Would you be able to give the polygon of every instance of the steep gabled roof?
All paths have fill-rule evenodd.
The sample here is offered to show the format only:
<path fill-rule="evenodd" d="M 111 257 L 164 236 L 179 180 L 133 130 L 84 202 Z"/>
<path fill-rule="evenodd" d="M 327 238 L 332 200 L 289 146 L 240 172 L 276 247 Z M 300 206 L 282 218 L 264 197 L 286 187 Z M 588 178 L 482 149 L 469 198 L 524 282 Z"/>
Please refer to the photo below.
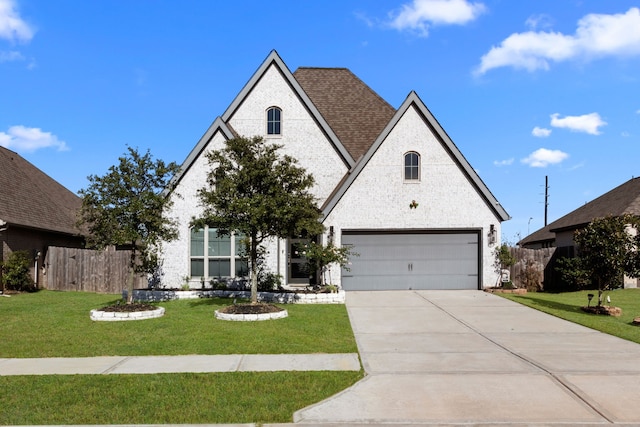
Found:
<path fill-rule="evenodd" d="M 296 70 L 293 75 L 351 155 L 356 160 L 363 156 L 371 146 L 395 113 L 395 109 L 349 70 L 345 68 L 321 68 L 301 67 Z"/>
<path fill-rule="evenodd" d="M 30 228 L 39 229 L 75 235 L 81 234 L 76 225 L 76 214 L 81 205 L 81 199 L 16 153 L 0 146 L 0 221 L 13 225 Z"/>
<path fill-rule="evenodd" d="M 568 214 L 550 224 L 549 229 L 553 232 L 580 227 L 586 225 L 596 218 L 608 216 L 619 216 L 625 214 L 633 214 L 640 215 L 640 178 L 634 178 L 619 186 Z"/>
<path fill-rule="evenodd" d="M 316 106 L 312 101 L 275 50 L 273 50 L 236 97 L 221 117 L 224 122 L 228 123 L 230 119 L 265 73 L 271 66 L 275 66 L 300 100 L 316 121 L 348 168 L 352 167 L 355 163 L 354 159 L 338 137 L 323 115 L 318 110 Z"/>
<path fill-rule="evenodd" d="M 449 153 L 490 208 L 502 222 L 511 218 L 478 175 L 416 93 L 412 91 L 378 137 L 365 154 L 358 162 L 347 178 L 342 181 L 338 188 L 327 201 L 322 208 L 324 216 L 327 217 L 384 141 L 409 108 L 415 107 L 440 142 Z"/>

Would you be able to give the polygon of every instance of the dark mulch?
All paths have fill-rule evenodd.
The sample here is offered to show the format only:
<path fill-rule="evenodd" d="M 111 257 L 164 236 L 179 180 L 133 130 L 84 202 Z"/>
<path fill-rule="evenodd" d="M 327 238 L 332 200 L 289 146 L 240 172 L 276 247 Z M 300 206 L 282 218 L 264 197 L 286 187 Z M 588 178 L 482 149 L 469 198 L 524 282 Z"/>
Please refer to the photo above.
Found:
<path fill-rule="evenodd" d="M 591 306 L 589 307 L 581 307 L 582 310 L 588 313 L 602 315 L 606 315 L 618 317 L 622 314 L 622 310 L 618 307 L 604 306 Z"/>
<path fill-rule="evenodd" d="M 99 311 L 110 312 L 130 312 L 149 311 L 157 309 L 157 307 L 149 304 L 143 303 L 133 303 L 131 304 L 118 304 L 101 308 Z"/>
<path fill-rule="evenodd" d="M 236 304 L 224 307 L 219 310 L 221 312 L 227 314 L 258 314 L 273 313 L 285 310 L 272 304 L 264 303 L 258 303 L 254 304 L 248 303 L 246 304 Z"/>

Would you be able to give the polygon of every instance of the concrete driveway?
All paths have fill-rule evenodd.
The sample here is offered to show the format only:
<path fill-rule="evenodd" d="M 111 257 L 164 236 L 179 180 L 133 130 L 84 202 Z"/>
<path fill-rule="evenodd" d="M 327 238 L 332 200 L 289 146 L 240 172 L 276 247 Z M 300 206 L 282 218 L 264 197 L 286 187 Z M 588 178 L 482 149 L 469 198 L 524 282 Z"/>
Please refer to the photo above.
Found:
<path fill-rule="evenodd" d="M 348 292 L 347 306 L 367 377 L 349 389 L 327 400 L 297 412 L 293 419 L 299 423 L 344 423 L 501 424 L 506 423 L 579 425 L 583 424 L 640 423 L 640 345 L 591 330 L 480 291 L 380 291 L 376 292 Z"/>

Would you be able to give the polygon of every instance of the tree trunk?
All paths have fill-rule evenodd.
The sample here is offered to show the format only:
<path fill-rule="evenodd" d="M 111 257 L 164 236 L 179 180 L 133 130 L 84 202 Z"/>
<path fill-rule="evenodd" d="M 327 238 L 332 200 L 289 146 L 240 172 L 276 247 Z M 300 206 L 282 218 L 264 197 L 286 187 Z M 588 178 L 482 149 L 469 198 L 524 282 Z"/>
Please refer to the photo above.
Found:
<path fill-rule="evenodd" d="M 250 248 L 250 253 L 251 275 L 251 303 L 256 305 L 257 301 L 257 236 L 254 232 L 251 237 Z"/>
<path fill-rule="evenodd" d="M 134 282 L 135 272 L 136 250 L 135 242 L 132 247 L 130 262 L 130 270 L 127 287 L 128 291 L 127 296 L 127 304 L 133 304 L 133 294 Z"/>

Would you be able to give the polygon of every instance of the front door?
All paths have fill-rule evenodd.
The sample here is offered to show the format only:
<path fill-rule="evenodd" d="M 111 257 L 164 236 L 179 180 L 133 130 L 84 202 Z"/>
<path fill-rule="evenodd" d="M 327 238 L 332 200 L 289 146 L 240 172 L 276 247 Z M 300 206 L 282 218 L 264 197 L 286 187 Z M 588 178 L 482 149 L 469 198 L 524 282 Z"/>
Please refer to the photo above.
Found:
<path fill-rule="evenodd" d="M 297 238 L 288 240 L 288 277 L 287 284 L 300 284 L 309 285 L 309 271 L 306 258 L 304 256 L 304 246 L 311 240 L 307 239 Z"/>

